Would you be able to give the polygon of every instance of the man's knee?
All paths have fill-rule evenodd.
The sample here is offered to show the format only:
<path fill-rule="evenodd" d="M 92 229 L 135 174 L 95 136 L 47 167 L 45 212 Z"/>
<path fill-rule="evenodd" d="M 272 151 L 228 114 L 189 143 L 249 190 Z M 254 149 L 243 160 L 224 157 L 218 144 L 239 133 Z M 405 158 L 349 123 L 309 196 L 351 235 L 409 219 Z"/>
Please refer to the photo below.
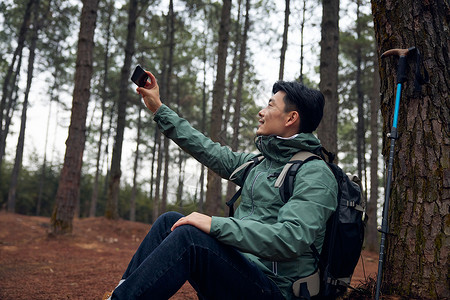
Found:
<path fill-rule="evenodd" d="M 190 225 L 183 225 L 179 226 L 170 234 L 171 238 L 176 239 L 179 244 L 183 244 L 186 246 L 193 246 L 194 248 L 198 246 L 202 248 L 206 247 L 208 249 L 209 245 L 217 243 L 215 239 L 194 226 Z"/>
<path fill-rule="evenodd" d="M 172 224 L 172 225 L 177 222 L 180 218 L 185 216 L 177 212 L 171 211 L 169 212 L 167 212 L 159 216 L 155 223 L 158 222 L 163 222 L 166 224 Z"/>

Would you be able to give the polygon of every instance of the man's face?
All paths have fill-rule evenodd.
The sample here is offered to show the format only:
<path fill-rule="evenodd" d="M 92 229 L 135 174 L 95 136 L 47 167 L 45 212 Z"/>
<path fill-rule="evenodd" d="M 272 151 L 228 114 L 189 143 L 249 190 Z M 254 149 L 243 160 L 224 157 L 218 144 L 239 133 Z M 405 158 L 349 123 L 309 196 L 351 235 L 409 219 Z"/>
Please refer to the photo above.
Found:
<path fill-rule="evenodd" d="M 285 112 L 285 103 L 283 99 L 286 94 L 284 91 L 279 91 L 273 95 L 269 101 L 268 105 L 264 108 L 258 113 L 259 119 L 259 123 L 256 135 L 275 135 L 283 137 L 287 137 L 286 134 L 286 122 L 289 117 L 288 113 Z"/>

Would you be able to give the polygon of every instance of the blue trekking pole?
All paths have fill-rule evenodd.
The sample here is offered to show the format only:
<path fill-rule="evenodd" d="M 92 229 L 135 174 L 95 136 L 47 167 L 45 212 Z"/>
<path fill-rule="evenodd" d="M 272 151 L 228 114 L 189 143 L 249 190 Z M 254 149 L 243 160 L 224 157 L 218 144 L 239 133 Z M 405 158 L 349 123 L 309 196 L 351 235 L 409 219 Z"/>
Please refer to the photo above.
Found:
<path fill-rule="evenodd" d="M 385 189 L 385 199 L 383 207 L 383 213 L 381 229 L 378 230 L 381 232 L 381 239 L 379 260 L 377 278 L 376 293 L 375 298 L 378 300 L 380 292 L 383 265 L 384 261 L 385 243 L 386 235 L 388 232 L 388 212 L 391 187 L 395 142 L 398 137 L 397 126 L 402 84 L 406 81 L 405 68 L 406 70 L 406 61 L 408 53 L 416 49 L 412 47 L 408 49 L 392 49 L 385 52 L 381 55 L 381 59 L 393 55 L 398 55 L 399 59 L 397 73 L 397 90 L 396 95 L 394 116 L 392 128 L 390 133 L 387 137 L 391 140 L 388 167 L 387 181 Z"/>

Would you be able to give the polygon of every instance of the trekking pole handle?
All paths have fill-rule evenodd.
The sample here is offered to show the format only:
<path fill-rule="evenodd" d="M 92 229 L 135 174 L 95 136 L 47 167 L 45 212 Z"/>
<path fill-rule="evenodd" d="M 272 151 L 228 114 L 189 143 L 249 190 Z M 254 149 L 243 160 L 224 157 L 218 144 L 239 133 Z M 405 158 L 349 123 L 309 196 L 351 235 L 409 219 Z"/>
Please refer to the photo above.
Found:
<path fill-rule="evenodd" d="M 391 49 L 384 52 L 381 56 L 382 59 L 391 56 L 396 55 L 394 56 L 399 56 L 399 60 L 397 72 L 397 84 L 400 83 L 404 83 L 406 80 L 406 71 L 405 73 L 406 65 L 406 58 L 409 53 L 416 50 L 416 48 L 415 47 L 411 47 L 407 49 Z"/>

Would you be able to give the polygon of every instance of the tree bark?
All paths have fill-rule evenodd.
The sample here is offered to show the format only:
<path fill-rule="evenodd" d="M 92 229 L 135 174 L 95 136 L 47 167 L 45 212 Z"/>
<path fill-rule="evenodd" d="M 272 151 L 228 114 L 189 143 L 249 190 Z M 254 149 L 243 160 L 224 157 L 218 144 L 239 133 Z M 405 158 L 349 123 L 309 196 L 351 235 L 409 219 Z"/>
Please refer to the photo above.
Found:
<path fill-rule="evenodd" d="M 206 50 L 207 50 L 208 40 L 207 34 L 205 34 L 205 45 L 203 55 L 203 75 L 202 98 L 202 108 L 201 112 L 202 116 L 200 124 L 201 132 L 206 133 L 206 117 L 207 95 L 207 60 L 208 58 Z M 205 193 L 204 189 L 205 171 L 205 167 L 203 164 L 199 167 L 201 168 L 200 175 L 199 183 L 200 187 L 200 193 L 198 203 L 198 211 L 202 213 L 204 212 Z M 205 11 L 205 17 L 206 15 L 206 9 Z"/>
<path fill-rule="evenodd" d="M 239 68 L 237 89 L 236 94 L 236 99 L 234 109 L 235 111 L 233 119 L 233 136 L 231 144 L 232 151 L 237 151 L 238 149 L 239 143 L 238 143 L 241 114 L 242 93 L 243 87 L 244 77 L 246 69 L 246 61 L 247 47 L 248 33 L 250 26 L 250 0 L 246 0 L 246 7 L 245 5 L 246 12 L 244 24 L 244 29 L 243 33 L 241 46 L 240 51 Z"/>
<path fill-rule="evenodd" d="M 93 191 L 91 197 L 90 207 L 89 214 L 90 217 L 95 217 L 96 213 L 97 204 L 98 196 L 98 184 L 100 172 L 100 164 L 104 131 L 104 122 L 106 111 L 106 101 L 108 98 L 108 93 L 106 87 L 108 82 L 109 66 L 109 48 L 111 37 L 111 21 L 112 11 L 114 10 L 114 6 L 112 3 L 108 3 L 108 9 L 106 19 L 107 26 L 106 31 L 106 38 L 105 53 L 103 61 L 103 78 L 105 83 L 102 87 L 101 112 L 100 127 L 99 129 L 100 133 L 98 143 L 98 150 L 96 158 L 96 169 L 93 186 Z"/>
<path fill-rule="evenodd" d="M 153 200 L 153 211 L 152 213 L 153 221 L 157 221 L 156 220 L 160 213 L 159 205 L 161 201 L 160 200 L 161 183 L 162 163 L 163 156 L 162 151 L 162 147 L 161 138 L 162 134 L 157 126 L 155 129 L 155 141 L 154 150 L 155 154 L 157 150 L 158 155 L 153 156 L 157 158 L 156 165 L 157 163 L 157 168 L 155 182 L 155 194 Z"/>
<path fill-rule="evenodd" d="M 56 78 L 58 75 L 58 71 L 56 68 L 54 74 L 54 81 L 51 88 L 49 97 L 50 95 L 49 109 L 47 117 L 46 131 L 44 147 L 44 155 L 41 174 L 39 182 L 39 187 L 38 198 L 36 202 L 36 216 L 39 216 L 41 212 L 41 205 L 44 192 L 45 183 L 47 171 L 47 153 L 49 134 L 50 125 L 50 121 L 52 113 L 52 103 L 57 101 L 57 97 L 55 97 L 55 91 L 57 91 L 57 83 Z"/>
<path fill-rule="evenodd" d="M 165 101 L 167 105 L 171 102 L 172 92 L 172 81 L 173 59 L 174 52 L 175 46 L 175 27 L 174 29 L 175 21 L 175 16 L 173 4 L 173 0 L 170 0 L 169 5 L 169 11 L 167 17 L 167 32 L 168 54 L 166 80 L 164 87 L 165 91 L 164 93 Z M 169 174 L 169 168 L 170 156 L 169 151 L 170 139 L 164 137 L 164 165 L 163 188 L 161 202 L 161 214 L 167 211 L 168 194 Z"/>
<path fill-rule="evenodd" d="M 280 59 L 279 80 L 283 80 L 284 76 L 284 73 L 285 59 L 288 43 L 289 20 L 290 12 L 290 0 L 285 0 L 285 12 L 284 27 L 282 39 L 282 44 L 280 58 Z"/>
<path fill-rule="evenodd" d="M 304 79 L 303 73 L 304 61 L 304 30 L 306 19 L 305 21 L 306 11 L 306 0 L 303 0 L 303 6 L 301 24 L 300 29 L 300 33 L 301 37 L 300 38 L 300 67 L 299 82 L 302 83 L 303 83 Z"/>
<path fill-rule="evenodd" d="M 222 126 L 223 105 L 225 90 L 225 81 L 226 65 L 230 26 L 231 4 L 231 0 L 224 0 L 222 8 L 221 19 L 219 33 L 219 42 L 217 50 L 217 72 L 216 79 L 213 90 L 213 101 L 210 126 L 210 138 L 214 141 L 219 142 L 219 136 Z M 221 178 L 215 173 L 208 169 L 207 176 L 207 188 L 205 206 L 205 212 L 209 215 L 216 215 L 220 214 L 222 205 L 222 197 L 221 193 L 222 189 L 221 184 Z"/>
<path fill-rule="evenodd" d="M 377 217 L 379 178 L 378 176 L 379 140 L 378 130 L 379 132 L 378 122 L 380 94 L 380 81 L 378 67 L 378 60 L 375 54 L 374 59 L 373 88 L 371 100 L 371 105 L 370 130 L 371 134 L 370 137 L 371 145 L 370 168 L 370 196 L 367 205 L 367 214 L 369 218 L 368 221 L 366 235 L 366 248 L 371 251 L 377 251 L 378 244 Z"/>
<path fill-rule="evenodd" d="M 138 0 L 130 0 L 128 14 L 127 38 L 125 48 L 125 55 L 124 64 L 121 70 L 121 75 L 119 85 L 120 86 L 118 102 L 118 113 L 116 135 L 113 150 L 110 174 L 107 201 L 105 216 L 109 219 L 118 219 L 119 217 L 118 207 L 120 186 L 121 170 L 121 162 L 123 139 L 126 123 L 126 110 L 128 99 L 130 70 L 132 57 L 134 54 L 135 49 L 136 23 L 138 4 Z"/>
<path fill-rule="evenodd" d="M 233 61 L 231 66 L 231 70 L 228 75 L 228 89 L 227 102 L 225 106 L 225 113 L 223 121 L 221 139 L 222 143 L 227 144 L 232 146 L 232 142 L 230 141 L 230 137 L 224 137 L 227 133 L 227 128 L 231 122 L 231 108 L 233 104 L 233 99 L 236 94 L 233 92 L 235 88 L 235 78 L 238 68 L 239 50 L 241 46 L 242 42 L 241 23 L 241 0 L 237 2 L 238 10 L 237 19 L 235 25 L 235 44 L 234 48 Z M 236 184 L 231 181 L 227 181 L 226 186 L 226 199 L 227 201 L 232 198 L 236 191 Z M 237 84 L 240 84 L 239 78 Z"/>
<path fill-rule="evenodd" d="M 363 172 L 365 164 L 364 148 L 365 138 L 365 123 L 364 100 L 364 96 L 362 84 L 362 52 L 360 43 L 355 43 L 356 49 L 356 80 L 355 84 L 356 86 L 357 108 L 357 114 L 358 118 L 357 123 L 356 145 L 357 159 L 357 166 L 358 176 L 362 182 L 365 180 Z M 361 40 L 361 31 L 360 8 L 360 0 L 357 0 L 356 3 L 357 6 L 356 11 L 356 29 L 357 41 Z"/>
<path fill-rule="evenodd" d="M 233 104 L 236 76 L 238 67 L 239 51 L 241 43 L 241 0 L 238 0 L 237 7 L 238 10 L 237 15 L 237 19 L 234 24 L 234 36 L 235 36 L 233 52 L 233 59 L 231 65 L 230 71 L 228 75 L 228 90 L 223 119 L 222 128 L 220 135 L 220 142 L 223 144 L 230 144 L 230 137 L 226 130 L 231 122 L 231 108 Z M 230 189 L 230 185 L 231 187 L 235 186 L 231 181 L 227 181 L 227 200 L 229 195 Z"/>
<path fill-rule="evenodd" d="M 11 89 L 10 95 L 6 98 L 9 98 L 6 109 L 4 113 L 5 118 L 4 123 L 3 130 L 0 130 L 0 169 L 1 169 L 6 147 L 6 140 L 13 115 L 17 105 L 18 95 L 19 88 L 17 84 L 15 87 Z M 19 58 L 13 78 L 12 82 L 16 82 L 17 78 L 19 74 L 22 62 L 22 53 Z"/>
<path fill-rule="evenodd" d="M 6 110 L 7 102 L 11 102 L 13 101 L 12 96 L 13 91 L 16 84 L 16 79 L 20 70 L 21 61 L 22 55 L 22 51 L 25 44 L 26 35 L 28 30 L 32 7 L 35 0 L 29 0 L 26 6 L 22 23 L 19 32 L 17 46 L 14 52 L 11 64 L 8 67 L 8 69 L 4 77 L 4 80 L 2 88 L 2 97 L 0 101 L 0 170 L 1 168 L 5 151 L 6 141 L 6 137 L 8 132 L 9 124 L 7 123 L 9 114 L 4 110 Z M 15 74 L 13 74 L 14 67 L 17 59 L 19 59 Z"/>
<path fill-rule="evenodd" d="M 18 141 L 16 149 L 16 154 L 10 182 L 8 197 L 8 212 L 15 212 L 16 194 L 19 174 L 22 166 L 23 152 L 24 147 L 28 102 L 29 94 L 33 77 L 35 55 L 36 53 L 36 44 L 38 37 L 39 23 L 38 25 L 39 13 L 39 7 L 40 1 L 36 0 L 33 4 L 33 29 L 29 51 L 30 51 L 28 63 L 27 82 L 24 98 L 21 119 L 21 123 Z"/>
<path fill-rule="evenodd" d="M 81 171 L 86 135 L 85 136 L 87 110 L 90 94 L 90 82 L 93 70 L 93 51 L 94 45 L 93 40 L 96 23 L 98 5 L 99 1 L 95 0 L 90 1 L 84 0 L 81 15 L 80 29 L 76 62 L 75 81 L 72 106 L 71 119 L 68 138 L 66 142 L 66 150 L 63 168 L 61 172 L 59 184 L 56 196 L 56 202 L 51 219 L 51 233 L 56 234 L 72 233 L 72 223 L 76 204 L 79 194 Z"/>
<path fill-rule="evenodd" d="M 321 43 L 320 66 L 320 81 L 319 88 L 325 98 L 325 103 L 323 119 L 317 130 L 318 135 L 324 147 L 329 151 L 337 154 L 337 123 L 338 101 L 337 87 L 338 81 L 338 62 L 339 40 L 339 0 L 323 0 L 323 7 Z"/>
<path fill-rule="evenodd" d="M 450 113 L 449 101 L 450 73 L 450 61 L 449 52 L 450 38 L 448 33 L 450 9 L 444 1 L 401 0 L 397 1 L 378 1 L 372 0 L 375 31 L 379 54 L 393 48 L 407 48 L 414 46 L 421 51 L 425 67 L 431 75 L 429 83 L 424 86 L 421 93 L 414 91 L 414 72 L 416 65 L 416 56 L 412 53 L 408 54 L 406 72 L 407 82 L 403 85 L 398 118 L 398 130 L 399 136 L 395 144 L 392 188 L 388 218 L 389 232 L 387 239 L 382 291 L 387 294 L 394 293 L 407 298 L 434 299 L 443 299 L 449 296 L 448 274 L 450 248 L 448 244 L 450 237 L 449 223 L 450 187 Z M 381 110 L 383 118 L 384 132 L 389 132 L 392 126 L 395 98 L 398 57 L 391 56 L 380 61 L 381 95 Z M 383 149 L 384 157 L 388 158 L 390 142 L 386 140 Z"/>
<path fill-rule="evenodd" d="M 136 205 L 137 183 L 137 178 L 138 168 L 140 157 L 140 153 L 139 148 L 141 141 L 141 132 L 142 128 L 141 117 L 141 106 L 139 106 L 138 113 L 137 133 L 136 144 L 135 154 L 133 168 L 133 184 L 132 191 L 130 199 L 130 216 L 129 214 L 130 221 L 135 221 L 136 219 Z"/>

